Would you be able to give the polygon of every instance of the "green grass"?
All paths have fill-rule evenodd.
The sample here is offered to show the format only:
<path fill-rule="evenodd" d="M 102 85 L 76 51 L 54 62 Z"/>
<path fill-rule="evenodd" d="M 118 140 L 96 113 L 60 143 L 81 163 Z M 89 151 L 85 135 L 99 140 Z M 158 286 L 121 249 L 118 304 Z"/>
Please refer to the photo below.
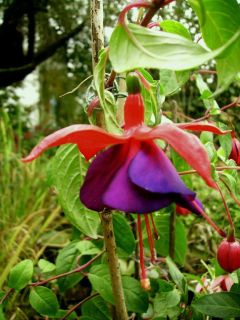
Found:
<path fill-rule="evenodd" d="M 46 175 L 47 167 L 47 159 L 42 157 L 30 164 L 25 164 L 20 161 L 23 154 L 21 145 L 23 145 L 22 134 L 18 129 L 17 136 L 12 127 L 7 113 L 1 112 L 0 123 L 0 222 L 0 289 L 5 283 L 10 270 L 20 259 L 27 258 L 38 259 L 44 251 L 50 240 L 57 235 L 52 232 L 61 225 L 63 218 L 59 217 L 60 208 L 57 204 L 55 196 L 47 183 Z M 41 236 L 51 233 L 47 240 L 41 241 Z"/>

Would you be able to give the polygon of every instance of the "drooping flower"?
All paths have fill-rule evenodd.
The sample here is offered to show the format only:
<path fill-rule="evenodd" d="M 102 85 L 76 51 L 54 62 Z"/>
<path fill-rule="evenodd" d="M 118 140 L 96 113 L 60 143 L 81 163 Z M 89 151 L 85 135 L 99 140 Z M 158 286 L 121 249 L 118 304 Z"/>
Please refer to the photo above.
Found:
<path fill-rule="evenodd" d="M 86 207 L 99 212 L 108 209 L 115 209 L 130 213 L 147 214 L 165 207 L 174 203 L 194 213 L 204 215 L 202 207 L 196 199 L 196 194 L 185 186 L 171 162 L 165 154 L 156 144 L 154 140 L 159 139 L 164 140 L 173 148 L 194 168 L 210 187 L 217 188 L 211 176 L 211 169 L 207 153 L 199 140 L 195 135 L 188 133 L 183 130 L 208 131 L 218 134 L 227 133 L 208 123 L 161 124 L 153 128 L 148 127 L 144 125 L 144 106 L 140 91 L 140 83 L 135 74 L 128 76 L 127 85 L 129 94 L 125 102 L 124 117 L 125 121 L 123 134 L 121 136 L 109 133 L 99 127 L 91 125 L 74 125 L 61 129 L 42 140 L 23 161 L 28 162 L 33 160 L 48 148 L 69 143 L 77 144 L 79 150 L 84 156 L 88 160 L 96 155 L 90 165 L 80 192 L 80 199 Z M 226 235 L 217 226 L 211 223 L 222 236 Z M 152 249 L 153 241 L 149 232 L 149 242 Z M 139 216 L 137 224 L 141 225 L 141 217 Z"/>
<path fill-rule="evenodd" d="M 193 203 L 196 195 L 184 185 L 175 168 L 165 154 L 155 143 L 154 139 L 161 139 L 166 141 L 194 168 L 210 187 L 217 187 L 212 179 L 210 165 L 206 151 L 196 136 L 186 132 L 182 129 L 201 131 L 209 131 L 219 134 L 225 133 L 213 125 L 204 123 L 162 124 L 153 128 L 146 127 L 143 123 L 144 119 L 144 108 L 137 77 L 132 89 L 129 87 L 130 93 L 126 99 L 124 114 L 125 119 L 124 132 L 122 136 L 109 133 L 96 126 L 90 125 L 74 125 L 61 129 L 42 140 L 23 161 L 28 162 L 32 161 L 48 148 L 68 143 L 73 143 L 78 145 L 79 150 L 88 160 L 97 154 L 90 166 L 80 193 L 80 197 L 83 203 L 89 208 L 96 211 L 101 211 L 107 208 L 120 210 L 133 213 L 149 213 L 165 207 L 174 202 L 193 212 L 198 211 Z"/>
<path fill-rule="evenodd" d="M 235 133 L 233 131 L 232 134 L 232 147 L 231 152 L 229 156 L 229 159 L 233 159 L 236 163 L 238 165 L 240 165 L 240 141 L 235 137 Z"/>

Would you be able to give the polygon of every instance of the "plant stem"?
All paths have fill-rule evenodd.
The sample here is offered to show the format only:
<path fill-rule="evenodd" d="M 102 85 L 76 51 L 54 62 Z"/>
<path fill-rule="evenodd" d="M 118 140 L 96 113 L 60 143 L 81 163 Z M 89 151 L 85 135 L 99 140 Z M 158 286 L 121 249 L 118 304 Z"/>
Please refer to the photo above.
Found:
<path fill-rule="evenodd" d="M 91 32 L 92 42 L 91 40 L 92 46 L 92 59 L 93 69 L 95 66 L 98 62 L 98 55 L 99 51 L 103 48 L 104 44 L 103 22 L 103 1 L 101 0 L 91 0 L 90 5 L 91 28 Z"/>
<path fill-rule="evenodd" d="M 234 225 L 229 209 L 225 200 L 224 196 L 220 187 L 216 182 L 216 184 L 218 189 L 223 202 L 226 213 L 226 215 L 230 225 L 230 234 L 228 238 L 229 241 L 234 241 L 235 228 Z"/>
<path fill-rule="evenodd" d="M 117 316 L 117 320 L 128 320 L 128 315 L 126 307 L 125 302 L 122 284 L 120 271 L 118 259 L 116 251 L 116 246 L 114 232 L 113 228 L 112 215 L 111 211 L 104 211 L 100 214 L 101 218 L 105 245 L 108 258 L 109 268 L 112 285 L 114 301 L 115 301 L 116 312 Z"/>

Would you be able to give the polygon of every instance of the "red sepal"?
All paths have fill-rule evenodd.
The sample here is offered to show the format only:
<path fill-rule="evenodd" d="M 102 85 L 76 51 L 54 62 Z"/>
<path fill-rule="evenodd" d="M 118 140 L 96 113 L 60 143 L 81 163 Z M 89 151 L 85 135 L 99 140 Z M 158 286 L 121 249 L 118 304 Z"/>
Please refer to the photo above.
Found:
<path fill-rule="evenodd" d="M 231 132 L 231 130 L 224 130 L 224 131 L 220 129 L 214 125 L 210 123 L 199 122 L 197 123 L 182 123 L 176 124 L 176 126 L 182 129 L 194 131 L 201 131 L 199 132 L 206 131 L 211 132 L 215 134 L 222 135 L 227 134 Z"/>
<path fill-rule="evenodd" d="M 53 133 L 42 140 L 31 152 L 26 158 L 22 159 L 23 162 L 29 162 L 35 159 L 43 153 L 48 148 L 70 143 L 77 144 L 80 151 L 84 156 L 88 160 L 96 154 L 96 153 L 110 145 L 118 144 L 122 144 L 126 142 L 127 138 L 125 137 L 119 137 L 115 135 L 108 133 L 102 129 L 96 126 L 90 125 L 73 125 L 68 127 L 61 129 Z"/>
<path fill-rule="evenodd" d="M 211 168 L 210 163 L 207 152 L 202 144 L 197 137 L 192 134 L 186 132 L 181 129 L 175 125 L 171 124 L 162 124 L 152 129 L 146 127 L 142 127 L 135 131 L 134 136 L 136 139 L 143 140 L 161 139 L 165 141 L 171 145 L 173 149 L 177 151 L 181 157 L 187 161 L 192 168 L 194 168 L 210 187 L 217 188 L 216 185 L 211 176 Z"/>

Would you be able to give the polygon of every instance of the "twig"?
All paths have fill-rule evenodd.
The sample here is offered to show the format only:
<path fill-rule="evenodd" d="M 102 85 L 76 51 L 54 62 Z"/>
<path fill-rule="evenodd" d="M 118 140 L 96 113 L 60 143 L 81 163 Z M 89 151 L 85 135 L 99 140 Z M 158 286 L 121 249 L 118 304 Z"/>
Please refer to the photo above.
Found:
<path fill-rule="evenodd" d="M 69 94 L 71 94 L 75 92 L 77 90 L 86 82 L 91 78 L 94 76 L 92 75 L 90 75 L 81 82 L 73 89 L 72 90 L 65 93 L 59 96 L 61 98 Z"/>
<path fill-rule="evenodd" d="M 67 319 L 67 317 L 71 314 L 83 304 L 94 297 L 98 296 L 99 294 L 97 293 L 96 293 L 92 294 L 93 295 L 87 297 L 71 308 L 61 320 L 63 320 Z"/>
<path fill-rule="evenodd" d="M 240 170 L 240 166 L 221 166 L 214 168 L 218 171 L 229 170 Z M 181 171 L 177 173 L 180 175 L 194 174 L 198 172 L 195 170 L 188 170 L 186 171 Z"/>
<path fill-rule="evenodd" d="M 240 98 L 239 96 L 236 100 L 229 104 L 220 108 L 221 113 L 222 112 L 232 107 L 239 107 L 240 105 Z M 209 118 L 213 116 L 210 114 L 210 110 L 207 110 L 204 116 L 199 118 L 192 121 L 193 123 L 196 122 L 197 122 L 209 119 Z"/>
<path fill-rule="evenodd" d="M 12 288 L 10 288 L 5 294 L 0 301 L 0 305 L 5 301 L 14 289 Z"/>
<path fill-rule="evenodd" d="M 54 280 L 70 275 L 76 273 L 80 272 L 86 268 L 90 265 L 102 255 L 105 251 L 106 250 L 103 250 L 97 255 L 86 263 L 68 272 L 63 273 L 49 278 L 45 280 L 36 282 L 29 284 L 29 286 L 40 286 Z"/>
<path fill-rule="evenodd" d="M 239 96 L 236 100 L 229 104 L 221 108 L 221 111 L 223 111 L 229 108 L 237 106 L 240 106 L 240 98 Z"/>

